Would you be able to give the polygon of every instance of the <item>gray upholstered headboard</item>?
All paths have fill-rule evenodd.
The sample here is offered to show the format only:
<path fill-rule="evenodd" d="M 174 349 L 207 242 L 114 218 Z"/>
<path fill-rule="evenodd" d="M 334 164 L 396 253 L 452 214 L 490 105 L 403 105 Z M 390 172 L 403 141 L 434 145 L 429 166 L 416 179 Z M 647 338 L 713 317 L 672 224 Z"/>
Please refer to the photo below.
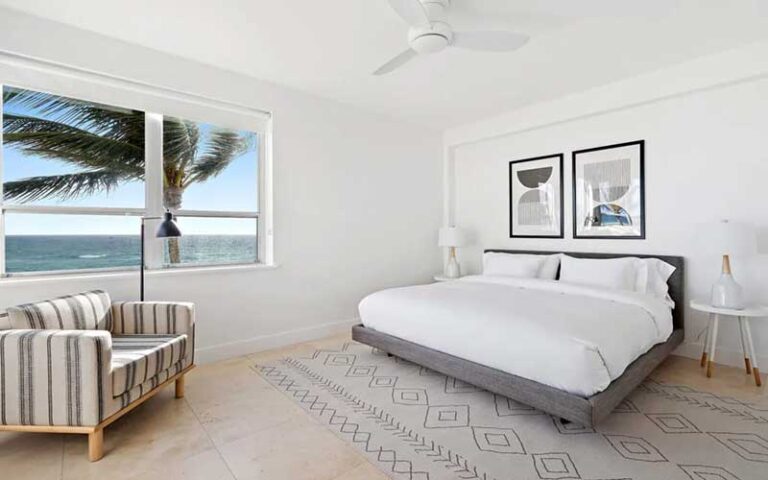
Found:
<path fill-rule="evenodd" d="M 674 329 L 684 329 L 685 285 L 685 266 L 684 257 L 676 256 L 637 254 L 604 253 L 584 252 L 539 251 L 521 250 L 493 249 L 486 249 L 485 252 L 492 252 L 516 254 L 536 254 L 547 255 L 559 253 L 563 253 L 578 258 L 589 258 L 602 259 L 624 257 L 653 258 L 657 258 L 666 262 L 677 268 L 668 281 L 669 289 L 669 294 L 676 305 L 672 312 Z"/>

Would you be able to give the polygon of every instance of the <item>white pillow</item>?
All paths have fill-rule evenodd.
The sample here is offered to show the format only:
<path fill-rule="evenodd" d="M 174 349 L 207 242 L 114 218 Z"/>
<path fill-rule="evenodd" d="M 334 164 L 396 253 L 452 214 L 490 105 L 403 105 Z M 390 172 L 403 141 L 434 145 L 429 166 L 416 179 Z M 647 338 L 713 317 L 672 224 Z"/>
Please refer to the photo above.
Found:
<path fill-rule="evenodd" d="M 576 258 L 565 255 L 561 256 L 560 281 L 569 283 L 601 287 L 610 289 L 635 291 L 637 282 L 637 268 L 641 262 L 636 257 L 625 257 L 609 259 L 596 259 Z"/>
<path fill-rule="evenodd" d="M 636 292 L 643 293 L 672 302 L 668 295 L 668 280 L 677 268 L 657 258 L 646 258 L 644 259 L 639 259 L 641 267 L 637 269 L 636 286 Z"/>
<path fill-rule="evenodd" d="M 483 257 L 483 274 L 490 275 L 508 276 L 522 278 L 537 278 L 555 280 L 560 261 L 560 254 L 550 255 L 524 254 L 512 254 L 496 252 L 486 252 Z"/>

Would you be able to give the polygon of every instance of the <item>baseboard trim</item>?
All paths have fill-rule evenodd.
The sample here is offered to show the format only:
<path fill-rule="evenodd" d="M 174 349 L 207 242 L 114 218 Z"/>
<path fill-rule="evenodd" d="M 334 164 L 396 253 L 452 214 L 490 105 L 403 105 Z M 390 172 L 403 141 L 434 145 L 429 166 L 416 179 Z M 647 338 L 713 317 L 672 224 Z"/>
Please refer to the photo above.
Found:
<path fill-rule="evenodd" d="M 195 359 L 197 364 L 209 363 L 276 348 L 287 346 L 292 344 L 314 340 L 333 335 L 350 331 L 353 325 L 360 323 L 359 318 L 349 320 L 327 323 L 314 326 L 290 330 L 202 348 L 196 350 Z M 743 354 L 740 349 L 732 349 L 717 347 L 715 363 L 741 368 L 744 364 Z M 703 342 L 684 342 L 672 354 L 694 359 L 700 359 L 703 346 Z M 758 362 L 761 368 L 768 371 L 768 356 L 758 355 Z"/>
<path fill-rule="evenodd" d="M 271 349 L 287 346 L 292 344 L 314 340 L 345 332 L 349 332 L 352 326 L 360 322 L 358 318 L 349 320 L 327 323 L 314 326 L 290 330 L 246 339 L 197 349 L 195 353 L 195 360 L 197 364 L 205 364 Z"/>
<path fill-rule="evenodd" d="M 741 368 L 744 368 L 744 357 L 742 351 L 738 349 L 722 348 L 718 346 L 715 352 L 715 363 Z M 679 346 L 673 353 L 677 355 L 694 359 L 700 359 L 703 348 L 703 342 L 686 342 Z M 761 370 L 768 368 L 768 357 L 758 354 L 757 359 Z"/>

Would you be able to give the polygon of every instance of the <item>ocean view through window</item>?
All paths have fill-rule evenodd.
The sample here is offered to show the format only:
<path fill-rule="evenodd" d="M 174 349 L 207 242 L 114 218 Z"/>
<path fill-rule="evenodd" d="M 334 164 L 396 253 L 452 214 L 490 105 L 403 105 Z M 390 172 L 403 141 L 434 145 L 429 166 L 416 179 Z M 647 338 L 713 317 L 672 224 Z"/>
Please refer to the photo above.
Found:
<path fill-rule="evenodd" d="M 147 268 L 156 268 L 259 263 L 260 133 L 249 129 L 222 127 L 208 123 L 154 114 L 154 123 L 145 112 L 8 86 L 2 86 L 2 238 L 4 246 L 1 253 L 2 275 L 136 268 L 140 265 L 140 217 L 159 215 L 165 207 L 175 214 L 184 237 L 168 239 L 153 239 L 154 224 L 148 222 L 147 242 L 155 253 L 147 258 Z M 156 182 L 147 181 L 153 171 L 163 178 Z M 151 138 L 163 139 L 152 143 Z"/>

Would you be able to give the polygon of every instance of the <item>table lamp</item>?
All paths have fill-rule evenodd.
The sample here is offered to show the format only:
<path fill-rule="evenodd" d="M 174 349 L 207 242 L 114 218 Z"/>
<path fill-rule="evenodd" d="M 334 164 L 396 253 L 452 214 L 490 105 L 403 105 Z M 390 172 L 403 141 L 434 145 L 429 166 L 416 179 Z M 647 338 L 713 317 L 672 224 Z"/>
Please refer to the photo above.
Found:
<path fill-rule="evenodd" d="M 445 277 L 450 278 L 456 278 L 460 277 L 460 268 L 456 258 L 456 247 L 460 247 L 465 245 L 467 240 L 465 232 L 461 229 L 454 226 L 440 228 L 439 232 L 438 247 L 449 247 L 449 256 L 444 272 Z"/>
<path fill-rule="evenodd" d="M 746 306 L 742 288 L 734 279 L 731 267 L 731 256 L 739 256 L 746 257 L 755 254 L 757 249 L 757 241 L 755 229 L 749 224 L 723 220 L 714 225 L 706 235 L 710 238 L 707 242 L 711 249 L 722 256 L 722 271 L 718 280 L 713 284 L 711 294 L 711 304 L 716 307 L 734 309 L 742 309 Z"/>

